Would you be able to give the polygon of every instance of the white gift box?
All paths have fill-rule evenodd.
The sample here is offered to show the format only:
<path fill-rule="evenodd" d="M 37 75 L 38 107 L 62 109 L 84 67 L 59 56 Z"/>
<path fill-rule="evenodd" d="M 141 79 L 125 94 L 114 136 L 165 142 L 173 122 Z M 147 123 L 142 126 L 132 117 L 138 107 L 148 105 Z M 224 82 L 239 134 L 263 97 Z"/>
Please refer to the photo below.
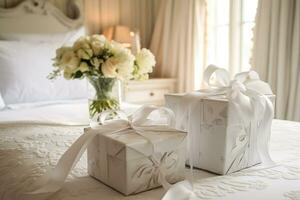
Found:
<path fill-rule="evenodd" d="M 192 150 L 193 166 L 202 169 L 210 171 L 219 174 L 225 174 L 233 172 L 252 166 L 261 162 L 257 148 L 257 129 L 253 128 L 257 126 L 256 122 L 252 122 L 246 126 L 242 122 L 236 114 L 234 110 L 229 110 L 229 100 L 223 95 L 215 95 L 215 96 L 199 98 L 191 111 L 190 119 L 183 119 L 177 116 L 183 115 L 182 110 L 178 107 L 183 104 L 181 103 L 184 94 L 165 94 L 166 102 L 166 106 L 175 112 L 176 118 L 182 120 L 176 122 L 184 125 L 178 128 L 187 130 L 188 121 L 192 119 L 192 127 L 188 127 L 192 132 L 193 137 L 190 145 Z M 275 95 L 267 95 L 274 105 L 275 99 Z M 269 132 L 261 134 L 270 134 Z"/>
<path fill-rule="evenodd" d="M 88 171 L 89 175 L 99 180 L 105 184 L 126 195 L 133 194 L 148 190 L 160 186 L 160 178 L 162 170 L 166 179 L 170 184 L 184 179 L 184 175 L 186 155 L 186 133 L 180 131 L 174 132 L 155 132 L 147 133 L 147 137 L 151 137 L 151 142 L 147 141 L 144 137 L 135 132 L 132 128 L 128 130 L 106 135 L 102 134 L 97 135 L 89 145 L 87 150 L 88 156 Z M 153 149 L 155 149 L 155 153 L 153 155 Z M 84 130 L 88 131 L 89 129 Z"/>

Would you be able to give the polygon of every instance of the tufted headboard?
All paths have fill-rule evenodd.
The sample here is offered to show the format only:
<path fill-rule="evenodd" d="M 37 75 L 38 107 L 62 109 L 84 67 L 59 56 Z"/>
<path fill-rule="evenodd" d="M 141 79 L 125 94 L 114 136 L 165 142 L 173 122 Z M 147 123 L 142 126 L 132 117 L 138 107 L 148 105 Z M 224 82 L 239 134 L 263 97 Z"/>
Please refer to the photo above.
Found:
<path fill-rule="evenodd" d="M 61 0 L 66 3 L 66 7 L 69 13 L 71 13 L 72 17 L 68 17 L 63 11 L 59 9 L 55 6 L 49 1 L 45 0 L 25 0 L 20 3 L 16 6 L 12 8 L 0 8 L 0 33 L 10 33 L 27 34 L 34 33 L 43 34 L 60 33 L 70 31 L 78 28 L 82 26 L 84 21 L 83 8 L 83 4 L 81 0 Z"/>

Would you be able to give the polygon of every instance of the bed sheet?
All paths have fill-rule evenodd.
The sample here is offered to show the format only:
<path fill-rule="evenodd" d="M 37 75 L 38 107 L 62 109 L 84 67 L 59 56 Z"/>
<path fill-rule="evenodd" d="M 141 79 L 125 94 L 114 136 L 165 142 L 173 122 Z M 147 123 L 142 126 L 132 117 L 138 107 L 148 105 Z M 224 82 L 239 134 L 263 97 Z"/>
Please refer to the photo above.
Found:
<path fill-rule="evenodd" d="M 78 100 L 52 101 L 48 102 L 27 103 L 21 104 L 8 105 L 6 110 L 0 111 L 0 124 L 12 124 L 19 123 L 25 124 L 32 123 L 36 124 L 65 125 L 89 125 L 88 101 L 85 99 L 80 99 Z M 126 103 L 121 103 L 121 108 L 125 113 L 130 114 L 140 106 L 132 104 Z"/>
<path fill-rule="evenodd" d="M 37 107 L 33 109 L 26 109 L 6 111 L 0 115 L 0 198 L 6 200 L 23 199 L 22 193 L 37 188 L 35 180 L 43 174 L 50 167 L 54 167 L 60 157 L 69 146 L 83 133 L 83 129 L 87 124 L 80 124 L 82 117 L 87 119 L 87 113 L 83 116 L 78 117 L 80 113 L 86 112 L 86 102 L 81 105 L 68 105 L 71 107 L 60 107 L 63 105 L 52 105 L 49 107 Z M 228 175 L 224 176 L 220 176 L 201 170 L 194 170 L 194 189 L 200 199 L 229 200 L 247 199 L 266 200 L 296 200 L 300 199 L 300 123 L 280 120 L 274 120 L 272 127 L 271 146 L 270 144 L 271 155 L 277 165 L 269 167 L 261 166 L 257 166 Z M 88 176 L 87 173 L 87 162 L 85 154 L 69 176 L 67 181 L 61 191 L 50 198 L 54 200 L 103 200 L 148 200 L 161 199 L 164 193 L 162 188 L 155 189 L 150 191 L 131 196 L 126 197 L 107 186 Z M 55 115 L 54 108 L 58 108 L 63 114 L 68 110 L 79 113 L 73 120 L 69 120 L 70 125 L 76 124 L 78 126 L 68 126 L 57 123 L 57 121 L 49 121 L 49 113 L 51 110 L 54 117 Z M 40 118 L 40 111 L 44 111 L 43 116 L 46 118 Z M 187 176 L 189 171 L 187 168 Z M 44 119 L 47 123 L 43 122 Z"/>

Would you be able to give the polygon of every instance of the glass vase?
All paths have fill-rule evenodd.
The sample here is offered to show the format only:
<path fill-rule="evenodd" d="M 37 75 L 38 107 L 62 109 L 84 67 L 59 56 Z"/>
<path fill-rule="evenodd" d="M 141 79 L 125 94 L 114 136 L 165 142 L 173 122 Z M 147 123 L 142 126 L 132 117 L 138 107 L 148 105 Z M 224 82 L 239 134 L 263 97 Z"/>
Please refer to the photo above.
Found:
<path fill-rule="evenodd" d="M 100 77 L 96 76 L 91 76 L 93 77 L 88 77 L 89 82 L 92 87 L 92 91 L 89 98 L 89 110 L 90 120 L 93 122 L 101 123 L 100 120 L 101 113 L 105 111 L 110 110 L 112 111 L 109 117 L 113 119 L 113 113 L 120 108 L 120 98 L 119 83 L 117 79 L 115 78 Z"/>

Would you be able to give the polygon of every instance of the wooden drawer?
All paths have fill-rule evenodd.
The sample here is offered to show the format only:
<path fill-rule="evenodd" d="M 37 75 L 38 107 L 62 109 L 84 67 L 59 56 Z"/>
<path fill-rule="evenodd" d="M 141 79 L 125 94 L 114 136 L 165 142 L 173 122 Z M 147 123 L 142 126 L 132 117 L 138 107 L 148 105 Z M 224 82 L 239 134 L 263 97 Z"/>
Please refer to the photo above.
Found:
<path fill-rule="evenodd" d="M 163 105 L 164 103 L 164 96 L 166 93 L 170 93 L 175 92 L 175 87 L 176 81 L 173 79 L 150 79 L 146 81 L 135 81 L 129 82 L 129 84 L 128 85 L 124 87 L 123 101 L 131 103 L 140 104 L 148 104 Z"/>
<path fill-rule="evenodd" d="M 166 88 L 161 88 L 163 89 L 154 89 L 138 90 L 128 91 L 128 93 L 126 95 L 126 101 L 134 103 L 144 103 L 159 102 L 163 103 L 164 98 L 164 94 L 169 93 L 170 91 L 170 90 Z"/>

